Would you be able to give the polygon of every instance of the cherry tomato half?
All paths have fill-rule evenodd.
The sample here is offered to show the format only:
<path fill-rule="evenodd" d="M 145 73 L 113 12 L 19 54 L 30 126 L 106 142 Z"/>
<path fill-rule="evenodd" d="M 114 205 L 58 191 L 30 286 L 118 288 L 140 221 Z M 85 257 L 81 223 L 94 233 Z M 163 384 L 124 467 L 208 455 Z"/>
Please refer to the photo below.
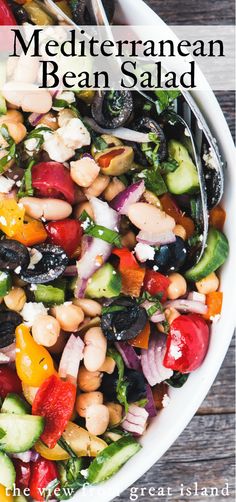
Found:
<path fill-rule="evenodd" d="M 24 489 L 29 487 L 29 484 L 31 472 L 31 462 L 27 462 L 27 463 L 19 459 L 15 459 L 13 460 L 16 473 L 16 487 L 23 491 Z"/>
<path fill-rule="evenodd" d="M 36 195 L 43 197 L 61 198 L 66 200 L 71 204 L 75 203 L 76 190 L 76 186 L 71 178 L 69 170 L 62 164 L 58 162 L 49 161 L 51 162 L 43 162 L 36 164 L 32 167 L 32 185 L 36 191 Z"/>
<path fill-rule="evenodd" d="M 42 459 L 44 458 L 39 458 L 37 461 L 32 463 L 30 483 L 30 494 L 33 499 L 37 501 L 45 501 L 45 496 L 42 495 L 43 489 L 48 487 L 49 483 L 58 478 L 58 473 L 56 463 L 50 460 Z M 54 498 L 53 493 L 51 498 Z"/>
<path fill-rule="evenodd" d="M 170 282 L 169 278 L 158 272 L 152 271 L 154 270 L 147 269 L 145 274 L 143 286 L 143 291 L 147 291 L 150 295 L 155 296 L 159 294 L 162 294 L 161 301 L 165 302 L 167 298 L 167 289 L 170 283 Z"/>
<path fill-rule="evenodd" d="M 3 365 L 5 366 L 0 366 L 0 396 L 1 398 L 5 398 L 8 393 L 15 393 L 20 394 L 22 393 L 22 389 L 21 382 L 15 370 L 8 366 Z"/>
<path fill-rule="evenodd" d="M 53 244 L 61 246 L 70 258 L 74 253 L 78 247 L 80 243 L 83 231 L 81 225 L 80 221 L 73 219 L 66 219 L 58 221 L 49 223 L 45 226 L 48 236 L 48 241 Z"/>
<path fill-rule="evenodd" d="M 188 373 L 198 368 L 204 360 L 209 344 L 209 327 L 205 320 L 199 314 L 189 314 L 187 315 L 182 315 L 177 318 L 171 323 L 170 330 L 167 339 L 166 351 L 163 362 L 164 366 L 183 373 Z"/>

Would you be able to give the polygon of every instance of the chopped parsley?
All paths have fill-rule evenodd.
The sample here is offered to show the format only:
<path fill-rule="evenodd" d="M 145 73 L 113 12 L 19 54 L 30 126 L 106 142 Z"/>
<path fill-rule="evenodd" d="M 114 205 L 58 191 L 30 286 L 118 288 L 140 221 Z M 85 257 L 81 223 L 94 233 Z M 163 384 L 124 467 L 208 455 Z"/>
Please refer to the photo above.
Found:
<path fill-rule="evenodd" d="M 0 160 L 0 174 L 4 172 L 4 169 L 7 164 L 12 160 L 17 158 L 16 144 L 13 139 L 10 135 L 8 129 L 8 127 L 4 124 L 3 123 L 0 127 L 0 135 L 5 139 L 7 143 L 7 147 L 2 147 L 1 146 L 0 151 L 3 150 L 7 152 L 5 156 L 3 156 Z"/>
<path fill-rule="evenodd" d="M 19 198 L 27 196 L 33 196 L 34 194 L 34 190 L 32 184 L 32 167 L 35 163 L 35 161 L 33 160 L 31 161 L 30 161 L 28 166 L 25 171 L 24 175 L 22 179 L 20 188 L 17 195 L 18 195 Z"/>
<path fill-rule="evenodd" d="M 107 352 L 107 355 L 115 360 L 117 366 L 118 372 L 118 379 L 116 387 L 117 398 L 119 402 L 123 405 L 125 409 L 125 413 L 129 412 L 128 411 L 129 405 L 127 399 L 127 394 L 128 382 L 124 377 L 124 364 L 123 360 L 121 356 L 115 349 L 111 348 L 109 348 Z"/>
<path fill-rule="evenodd" d="M 181 92 L 177 90 L 168 91 L 164 90 L 158 90 L 154 91 L 157 98 L 156 103 L 156 109 L 158 114 L 160 114 L 165 110 L 170 107 L 175 99 L 179 96 L 180 96 Z"/>

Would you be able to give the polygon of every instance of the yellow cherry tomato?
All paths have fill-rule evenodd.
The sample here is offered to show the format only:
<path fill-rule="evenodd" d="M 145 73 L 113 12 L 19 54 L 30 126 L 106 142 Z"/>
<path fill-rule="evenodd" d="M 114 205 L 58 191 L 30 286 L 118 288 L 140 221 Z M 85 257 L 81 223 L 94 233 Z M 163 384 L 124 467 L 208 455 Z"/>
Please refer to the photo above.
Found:
<path fill-rule="evenodd" d="M 17 373 L 22 382 L 33 387 L 38 387 L 50 376 L 55 373 L 55 371 L 52 358 L 46 348 L 36 343 L 31 335 L 28 327 L 22 324 L 16 328 L 16 367 Z"/>
<path fill-rule="evenodd" d="M 0 228 L 8 237 L 12 237 L 18 232 L 19 232 L 23 225 L 24 219 L 25 210 L 22 204 L 18 203 L 13 199 L 6 199 L 1 201 L 0 202 Z"/>
<path fill-rule="evenodd" d="M 13 496 L 11 492 L 2 485 L 0 485 L 0 501 L 3 502 L 13 502 Z"/>
<path fill-rule="evenodd" d="M 65 430 L 62 436 L 72 449 L 79 457 L 84 456 L 96 457 L 107 445 L 105 441 L 98 437 L 89 433 L 87 430 L 77 425 L 72 422 L 68 422 Z M 57 444 L 54 448 L 50 449 L 39 440 L 34 446 L 35 450 L 43 457 L 49 460 L 65 460 L 69 458 L 69 454 L 64 450 Z"/>

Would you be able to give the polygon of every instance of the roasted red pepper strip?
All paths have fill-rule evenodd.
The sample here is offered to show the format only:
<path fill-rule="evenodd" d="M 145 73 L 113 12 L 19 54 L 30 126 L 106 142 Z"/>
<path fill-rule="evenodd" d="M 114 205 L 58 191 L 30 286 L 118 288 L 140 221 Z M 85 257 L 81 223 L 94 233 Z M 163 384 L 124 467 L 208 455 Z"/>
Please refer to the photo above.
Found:
<path fill-rule="evenodd" d="M 124 271 L 127 269 L 139 269 L 140 267 L 133 254 L 128 248 L 124 248 L 120 249 L 118 248 L 114 248 L 112 252 L 114 254 L 119 257 L 120 260 L 119 265 L 119 269 L 120 271 Z"/>
<path fill-rule="evenodd" d="M 163 209 L 167 214 L 175 219 L 176 223 L 182 225 L 185 229 L 187 238 L 191 237 L 194 233 L 195 227 L 193 220 L 189 217 L 184 215 L 178 206 L 173 198 L 170 194 L 167 193 L 160 197 L 161 204 Z"/>
<path fill-rule="evenodd" d="M 6 0 L 0 0 L 0 26 L 6 26 L 17 25 L 16 19 L 15 18 L 13 14 L 11 9 Z"/>
<path fill-rule="evenodd" d="M 170 283 L 170 282 L 169 278 L 158 272 L 152 271 L 154 270 L 147 269 L 145 274 L 143 286 L 143 291 L 147 291 L 150 295 L 155 296 L 162 293 L 162 297 L 159 299 L 163 302 L 165 302 L 167 298 L 167 289 Z"/>
<path fill-rule="evenodd" d="M 32 463 L 30 483 L 30 495 L 34 500 L 39 501 L 45 501 L 47 493 L 43 494 L 43 489 L 47 488 L 47 487 L 53 480 L 58 479 L 58 473 L 56 463 L 50 460 L 42 459 L 44 458 L 39 458 L 37 461 Z M 53 493 L 51 498 L 55 498 Z M 60 487 L 58 481 L 58 485 L 56 488 Z"/>
<path fill-rule="evenodd" d="M 52 375 L 44 381 L 37 393 L 33 402 L 32 409 L 32 414 L 43 416 L 45 419 L 45 427 L 41 437 L 44 443 L 50 448 L 54 447 L 61 436 L 68 422 L 72 415 L 74 407 L 76 395 L 76 387 L 72 383 L 63 381 L 57 375 Z"/>
<path fill-rule="evenodd" d="M 78 220 L 70 219 L 67 219 L 54 222 L 50 222 L 45 226 L 48 236 L 48 241 L 53 244 L 61 246 L 70 258 L 74 253 L 78 247 L 80 243 L 83 231 L 82 230 L 81 224 Z"/>
<path fill-rule="evenodd" d="M 0 369 L 0 396 L 1 398 L 5 398 L 8 393 L 15 393 L 19 394 L 22 393 L 22 389 L 21 382 L 15 370 L 8 366 L 1 366 Z"/>
<path fill-rule="evenodd" d="M 140 267 L 134 256 L 130 250 L 126 248 L 119 249 L 115 247 L 112 252 L 114 254 L 120 258 L 119 267 L 118 267 L 121 274 L 122 282 L 122 293 L 129 296 L 138 297 L 140 296 L 141 289 L 143 281 L 145 274 L 145 268 Z"/>

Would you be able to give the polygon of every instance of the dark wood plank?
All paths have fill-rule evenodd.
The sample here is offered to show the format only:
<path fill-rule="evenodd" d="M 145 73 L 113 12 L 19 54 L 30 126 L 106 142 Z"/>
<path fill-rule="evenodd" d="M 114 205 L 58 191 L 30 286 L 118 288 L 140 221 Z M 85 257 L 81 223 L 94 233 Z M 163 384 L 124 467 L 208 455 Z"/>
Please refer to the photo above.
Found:
<path fill-rule="evenodd" d="M 194 1 L 188 0 L 178 0 L 178 3 L 174 0 L 146 0 L 146 3 L 162 17 L 167 23 L 179 25 L 183 24 L 194 25 L 200 24 L 209 25 L 223 24 L 227 25 L 234 24 L 234 14 L 235 8 L 233 0 L 211 0 L 213 1 L 205 0 L 198 0 Z"/>
<path fill-rule="evenodd" d="M 192 502 L 196 500 L 203 502 L 207 499 L 202 496 L 187 496 L 185 492 L 183 497 L 180 491 L 181 483 L 186 487 L 194 487 L 194 482 L 197 482 L 199 491 L 204 487 L 212 487 L 220 489 L 224 487 L 226 482 L 229 483 L 229 495 L 226 500 L 230 502 L 235 501 L 234 480 L 234 415 L 208 416 L 196 416 L 171 448 L 151 470 L 130 488 L 123 493 L 115 502 L 125 502 L 132 499 L 131 494 L 136 492 L 139 496 L 138 500 L 144 502 L 156 501 L 165 502 L 174 500 L 180 502 L 188 500 Z M 210 499 L 214 501 L 223 502 L 224 498 L 222 495 Z M 158 490 L 162 486 L 165 490 L 165 496 L 158 495 Z M 167 490 L 169 486 L 171 490 L 171 497 L 167 495 Z M 155 491 L 155 496 L 151 495 Z M 216 446 L 216 437 L 218 438 Z"/>

